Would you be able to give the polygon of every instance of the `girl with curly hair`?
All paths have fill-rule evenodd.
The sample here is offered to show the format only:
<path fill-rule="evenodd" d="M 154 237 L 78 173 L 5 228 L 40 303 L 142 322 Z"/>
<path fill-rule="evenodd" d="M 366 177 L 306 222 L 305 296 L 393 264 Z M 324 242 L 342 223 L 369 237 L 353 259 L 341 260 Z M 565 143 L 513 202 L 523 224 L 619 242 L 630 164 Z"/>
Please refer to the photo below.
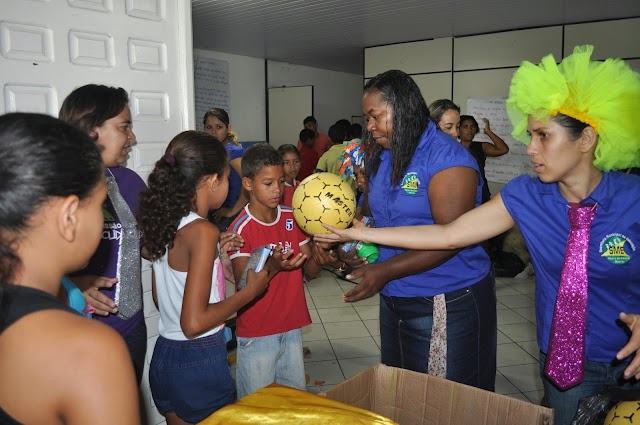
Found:
<path fill-rule="evenodd" d="M 221 238 L 218 228 L 206 219 L 207 211 L 219 207 L 227 197 L 229 169 L 228 156 L 224 147 L 205 132 L 186 131 L 177 135 L 170 143 L 164 155 L 156 164 L 148 179 L 149 187 L 140 197 L 139 222 L 144 238 L 144 250 L 153 263 L 153 297 L 160 312 L 159 335 L 153 354 L 149 375 L 151 390 L 157 408 L 166 418 L 168 424 L 198 423 L 218 409 L 235 400 L 235 385 L 228 368 L 223 328 L 225 319 L 253 300 L 266 289 L 268 281 L 266 270 L 256 274 L 250 269 L 246 287 L 225 300 L 225 280 L 219 256 L 220 248 L 235 240 L 236 235 L 226 234 Z"/>
<path fill-rule="evenodd" d="M 537 338 L 540 351 L 540 368 L 546 401 L 555 411 L 555 424 L 568 425 L 576 413 L 580 398 L 596 395 L 606 390 L 623 391 L 638 390 L 640 385 L 640 252 L 637 247 L 640 240 L 640 177 L 612 170 L 640 166 L 640 143 L 637 130 L 640 113 L 640 75 L 619 59 L 591 60 L 593 46 L 579 46 L 559 64 L 552 55 L 545 56 L 538 65 L 525 61 L 513 75 L 506 109 L 514 129 L 511 135 L 526 144 L 537 178 L 524 175 L 512 180 L 488 202 L 444 226 L 416 226 L 379 229 L 357 227 L 345 231 L 330 229 L 343 237 L 327 237 L 328 241 L 352 239 L 411 249 L 459 249 L 502 233 L 517 224 L 524 236 L 536 274 L 536 304 Z"/>

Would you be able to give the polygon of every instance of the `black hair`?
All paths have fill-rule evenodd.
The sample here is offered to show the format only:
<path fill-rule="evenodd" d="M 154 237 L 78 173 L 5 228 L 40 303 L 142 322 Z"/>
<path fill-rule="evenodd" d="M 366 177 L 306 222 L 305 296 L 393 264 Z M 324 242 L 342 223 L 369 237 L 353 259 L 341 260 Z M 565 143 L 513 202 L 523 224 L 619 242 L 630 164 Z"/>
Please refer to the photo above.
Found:
<path fill-rule="evenodd" d="M 461 115 L 460 118 L 460 123 L 461 127 L 463 123 L 465 121 L 472 121 L 472 122 L 475 127 L 477 133 L 479 130 L 479 125 L 477 121 L 473 116 L 467 115 Z"/>
<path fill-rule="evenodd" d="M 203 125 L 206 125 L 206 122 L 208 118 L 212 116 L 218 119 L 222 122 L 227 126 L 229 126 L 230 122 L 229 116 L 228 114 L 224 109 L 220 108 L 210 108 L 205 114 L 203 118 Z"/>
<path fill-rule="evenodd" d="M 148 179 L 148 188 L 139 195 L 140 204 L 137 216 L 139 225 L 144 236 L 144 245 L 152 261 L 162 257 L 166 251 L 166 247 L 172 248 L 179 223 L 195 206 L 197 186 L 203 178 L 216 174 L 222 177 L 228 165 L 228 155 L 224 146 L 213 137 L 204 132 L 194 131 L 184 131 L 173 138 L 167 147 L 165 155 L 155 163 L 155 166 Z"/>
<path fill-rule="evenodd" d="M 296 146 L 292 144 L 285 144 L 278 147 L 278 152 L 283 158 L 286 153 L 293 153 L 299 157 L 300 157 L 300 153 Z"/>
<path fill-rule="evenodd" d="M 399 184 L 416 150 L 423 132 L 427 127 L 429 120 L 429 111 L 418 87 L 412 78 L 404 72 L 397 70 L 390 70 L 376 76 L 367 82 L 364 88 L 364 95 L 378 93 L 381 97 L 381 101 L 386 103 L 392 108 L 392 133 L 389 137 L 389 148 L 391 156 L 392 171 L 391 176 L 391 184 Z M 364 136 L 364 140 L 367 145 L 371 145 L 366 163 L 367 178 L 377 173 L 380 163 L 380 155 L 383 149 L 372 138 L 371 134 L 366 130 Z"/>
<path fill-rule="evenodd" d="M 328 135 L 334 145 L 337 144 L 342 144 L 346 139 L 347 134 L 344 126 L 339 124 L 334 124 L 329 128 Z"/>
<path fill-rule="evenodd" d="M 122 88 L 111 87 L 103 85 L 90 84 L 78 88 L 68 95 L 64 101 L 59 112 L 59 119 L 77 126 L 83 130 L 86 134 L 90 134 L 95 128 L 100 127 L 108 120 L 120 114 L 128 104 L 129 100 L 127 92 Z"/>
<path fill-rule="evenodd" d="M 335 125 L 342 126 L 345 130 L 346 135 L 345 137 L 349 140 L 350 140 L 352 136 L 351 131 L 351 123 L 349 120 L 345 119 L 341 119 L 337 121 L 336 121 Z"/>
<path fill-rule="evenodd" d="M 566 129 L 570 136 L 572 140 L 577 140 L 581 135 L 584 129 L 590 125 L 569 116 L 559 113 L 556 114 L 550 118 L 558 124 Z"/>
<path fill-rule="evenodd" d="M 311 130 L 304 128 L 306 129 L 301 130 L 299 134 L 299 138 L 300 140 L 303 144 L 307 141 L 315 138 L 315 133 Z"/>
<path fill-rule="evenodd" d="M 451 110 L 455 110 L 460 114 L 460 108 L 455 103 L 448 99 L 438 99 L 430 104 L 428 107 L 431 117 L 432 121 L 439 127 L 439 123 L 442 117 L 446 111 Z"/>
<path fill-rule="evenodd" d="M 318 123 L 317 122 L 314 116 L 307 116 L 303 121 L 303 125 L 305 125 L 310 122 L 314 123 Z"/>
<path fill-rule="evenodd" d="M 266 143 L 260 143 L 251 146 L 244 152 L 241 165 L 242 177 L 246 177 L 252 179 L 265 167 L 272 166 L 283 165 L 283 161 L 279 152 L 272 146 Z"/>
<path fill-rule="evenodd" d="M 95 143 L 87 134 L 76 127 L 47 115 L 27 113 L 13 113 L 0 116 L 0 156 L 2 163 L 0 170 L 0 284 L 10 283 L 21 260 L 14 251 L 15 245 L 24 231 L 28 229 L 31 217 L 45 201 L 54 197 L 66 197 L 75 194 L 81 201 L 88 197 L 103 177 L 103 164 L 99 150 Z"/>
<path fill-rule="evenodd" d="M 357 123 L 353 123 L 350 128 L 350 134 L 352 138 L 361 138 L 363 129 L 361 124 Z"/>

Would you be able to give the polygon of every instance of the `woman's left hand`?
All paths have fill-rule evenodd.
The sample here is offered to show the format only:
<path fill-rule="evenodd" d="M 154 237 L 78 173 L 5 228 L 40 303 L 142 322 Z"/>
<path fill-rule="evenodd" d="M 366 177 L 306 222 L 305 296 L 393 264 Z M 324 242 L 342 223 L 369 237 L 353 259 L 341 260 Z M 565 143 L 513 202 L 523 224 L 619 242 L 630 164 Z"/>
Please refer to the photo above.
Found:
<path fill-rule="evenodd" d="M 622 360 L 635 352 L 636 354 L 631 362 L 624 372 L 624 376 L 627 380 L 633 377 L 640 380 L 640 315 L 636 314 L 629 314 L 621 312 L 619 316 L 620 320 L 627 325 L 631 332 L 631 336 L 628 343 L 617 353 L 616 357 L 618 360 Z"/>

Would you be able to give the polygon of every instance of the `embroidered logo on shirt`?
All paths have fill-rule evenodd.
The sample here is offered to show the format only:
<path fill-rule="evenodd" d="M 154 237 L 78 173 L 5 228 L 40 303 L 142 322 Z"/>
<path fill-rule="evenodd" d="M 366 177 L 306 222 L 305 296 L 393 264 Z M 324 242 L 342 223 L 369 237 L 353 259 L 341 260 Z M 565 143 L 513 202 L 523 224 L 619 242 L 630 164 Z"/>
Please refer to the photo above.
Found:
<path fill-rule="evenodd" d="M 410 172 L 405 175 L 402 181 L 401 186 L 407 194 L 412 195 L 416 194 L 420 183 L 418 176 L 416 172 Z"/>
<path fill-rule="evenodd" d="M 287 231 L 292 231 L 294 227 L 293 219 L 286 219 L 285 223 L 285 227 Z"/>
<path fill-rule="evenodd" d="M 631 258 L 631 253 L 635 252 L 636 248 L 632 241 L 625 235 L 617 233 L 606 235 L 600 242 L 599 251 L 602 256 L 614 264 L 619 265 L 627 263 Z"/>

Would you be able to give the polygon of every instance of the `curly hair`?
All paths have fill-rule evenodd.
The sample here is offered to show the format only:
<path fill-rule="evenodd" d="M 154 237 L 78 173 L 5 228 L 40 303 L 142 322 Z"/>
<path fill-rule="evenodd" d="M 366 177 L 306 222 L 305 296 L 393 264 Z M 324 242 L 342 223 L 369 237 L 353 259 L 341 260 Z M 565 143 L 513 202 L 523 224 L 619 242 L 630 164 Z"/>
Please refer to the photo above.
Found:
<path fill-rule="evenodd" d="M 429 111 L 418 87 L 412 78 L 404 72 L 397 70 L 391 70 L 380 74 L 368 81 L 364 88 L 364 95 L 371 93 L 380 93 L 382 101 L 391 106 L 392 110 L 392 133 L 389 137 L 392 170 L 391 177 L 391 184 L 395 185 L 400 183 L 406 170 L 410 163 L 420 141 L 421 136 L 427 127 L 430 117 Z M 366 147 L 367 178 L 377 173 L 380 165 L 380 158 L 383 148 L 374 141 L 371 134 L 367 129 L 362 136 Z"/>
<path fill-rule="evenodd" d="M 224 146 L 207 133 L 195 131 L 186 131 L 176 135 L 169 144 L 163 157 L 156 164 L 148 179 L 148 189 L 140 194 L 140 204 L 137 218 L 144 240 L 144 246 L 151 260 L 155 261 L 161 258 L 167 250 L 172 248 L 180 220 L 194 208 L 196 199 L 196 189 L 202 179 L 212 175 L 222 176 L 228 166 L 228 155 Z"/>
<path fill-rule="evenodd" d="M 103 178 L 103 165 L 99 150 L 93 140 L 78 128 L 50 116 L 30 113 L 13 113 L 0 116 L 0 156 L 2 163 L 0 170 L 0 284 L 10 283 L 21 260 L 15 250 L 15 244 L 19 242 L 21 235 L 31 226 L 31 218 L 41 205 L 51 198 L 75 195 L 81 200 L 87 198 Z"/>

